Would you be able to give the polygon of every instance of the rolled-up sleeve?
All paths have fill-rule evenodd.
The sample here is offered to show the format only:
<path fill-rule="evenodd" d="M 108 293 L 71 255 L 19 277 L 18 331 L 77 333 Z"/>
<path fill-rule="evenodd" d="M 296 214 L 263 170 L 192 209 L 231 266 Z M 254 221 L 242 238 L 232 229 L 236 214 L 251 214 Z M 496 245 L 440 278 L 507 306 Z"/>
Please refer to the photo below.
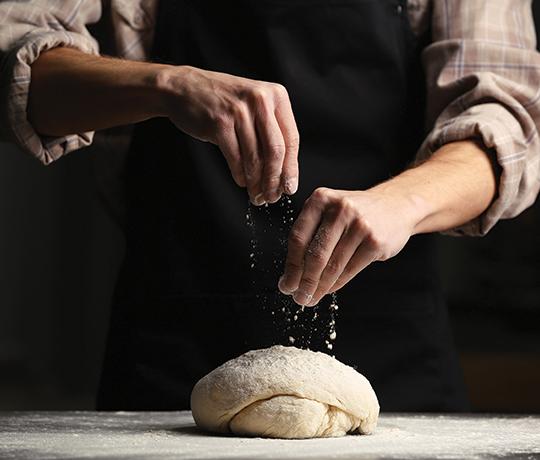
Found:
<path fill-rule="evenodd" d="M 536 37 L 530 0 L 434 0 L 432 4 L 432 42 L 422 51 L 427 83 L 427 124 L 432 128 L 417 155 L 417 162 L 423 161 L 445 143 L 475 138 L 481 141 L 500 168 L 497 196 L 485 212 L 470 222 L 445 232 L 445 234 L 483 236 L 500 220 L 514 217 L 534 203 L 540 189 L 540 145 L 539 136 L 540 114 L 540 55 L 536 50 Z"/>
<path fill-rule="evenodd" d="M 45 165 L 72 151 L 88 145 L 92 142 L 93 132 L 89 132 L 59 137 L 40 136 L 28 121 L 27 112 L 28 95 L 31 77 L 31 65 L 43 52 L 52 48 L 62 46 L 72 47 L 89 54 L 98 54 L 99 48 L 95 39 L 89 33 L 85 25 L 99 21 L 101 14 L 101 2 L 97 0 L 63 0 L 51 1 L 36 0 L 27 2 L 13 1 L 0 1 L 0 132 L 1 138 L 15 143 L 35 157 Z"/>

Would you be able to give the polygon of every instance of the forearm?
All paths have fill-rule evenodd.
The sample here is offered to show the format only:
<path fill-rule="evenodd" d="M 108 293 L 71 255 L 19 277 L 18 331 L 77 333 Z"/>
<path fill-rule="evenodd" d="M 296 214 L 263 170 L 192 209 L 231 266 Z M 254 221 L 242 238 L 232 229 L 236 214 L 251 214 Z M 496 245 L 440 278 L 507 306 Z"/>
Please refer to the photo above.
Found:
<path fill-rule="evenodd" d="M 42 54 L 33 64 L 28 106 L 28 118 L 37 132 L 44 135 L 57 136 L 96 130 L 137 122 L 163 114 L 159 85 L 157 81 L 162 65 L 115 59 L 89 55 L 74 49 L 58 47 Z"/>
<path fill-rule="evenodd" d="M 405 171 L 396 177 L 373 188 L 380 191 L 404 198 L 406 203 L 414 217 L 413 234 L 444 231 L 463 224 L 477 217 L 489 207 L 496 195 L 497 189 L 497 171 L 493 161 L 480 145 L 473 141 L 463 141 L 445 144 L 427 160 L 418 166 Z"/>

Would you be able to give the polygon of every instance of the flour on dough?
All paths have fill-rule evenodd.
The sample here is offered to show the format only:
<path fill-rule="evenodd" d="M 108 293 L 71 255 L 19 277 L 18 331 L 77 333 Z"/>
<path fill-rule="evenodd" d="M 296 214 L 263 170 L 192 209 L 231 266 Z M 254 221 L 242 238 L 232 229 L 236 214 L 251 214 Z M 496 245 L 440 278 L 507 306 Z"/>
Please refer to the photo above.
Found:
<path fill-rule="evenodd" d="M 367 434 L 373 431 L 377 423 L 379 408 L 377 398 L 368 380 L 354 369 L 323 353 L 291 347 L 274 346 L 269 348 L 251 351 L 225 363 L 202 378 L 195 386 L 191 395 L 191 406 L 194 419 L 198 426 L 209 431 L 249 436 L 288 438 L 335 437 L 347 434 Z"/>

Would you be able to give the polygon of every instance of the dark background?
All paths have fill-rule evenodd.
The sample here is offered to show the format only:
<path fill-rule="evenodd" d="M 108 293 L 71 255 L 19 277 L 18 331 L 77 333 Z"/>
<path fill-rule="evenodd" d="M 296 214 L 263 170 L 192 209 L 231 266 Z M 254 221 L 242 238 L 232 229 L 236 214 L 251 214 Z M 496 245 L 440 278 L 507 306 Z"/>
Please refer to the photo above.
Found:
<path fill-rule="evenodd" d="M 0 144 L 0 410 L 22 409 L 92 409 L 104 345 L 110 299 L 123 253 L 123 234 L 101 199 L 103 189 L 115 184 L 115 168 L 102 168 L 103 162 L 118 164 L 121 159 L 94 147 L 74 153 L 47 167 L 7 144 Z M 481 239 L 440 237 L 441 267 L 456 340 L 473 408 L 478 411 L 540 412 L 540 209 L 536 204 L 516 219 L 499 223 L 489 235 Z M 534 5 L 536 17 L 540 19 L 540 4 L 538 0 Z"/>

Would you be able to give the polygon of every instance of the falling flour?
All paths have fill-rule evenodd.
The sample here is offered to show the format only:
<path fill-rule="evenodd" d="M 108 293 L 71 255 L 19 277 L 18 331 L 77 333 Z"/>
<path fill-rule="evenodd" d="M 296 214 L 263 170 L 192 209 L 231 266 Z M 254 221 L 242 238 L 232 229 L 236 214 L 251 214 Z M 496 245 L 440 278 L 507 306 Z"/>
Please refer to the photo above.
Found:
<path fill-rule="evenodd" d="M 291 197 L 283 196 L 275 205 L 255 207 L 248 201 L 246 213 L 246 224 L 250 230 L 249 264 L 252 271 L 252 284 L 258 302 L 262 309 L 270 312 L 274 329 L 277 336 L 282 335 L 281 343 L 309 349 L 321 342 L 327 350 L 332 351 L 337 336 L 336 329 L 336 319 L 338 307 L 337 295 L 333 293 L 329 296 L 325 296 L 318 305 L 311 307 L 305 307 L 297 305 L 290 296 L 283 295 L 277 288 L 277 279 L 283 270 L 287 249 L 288 235 L 295 219 L 295 212 Z M 261 280 L 274 280 L 273 288 L 269 289 Z M 269 239 L 269 244 L 263 245 L 260 240 Z"/>

